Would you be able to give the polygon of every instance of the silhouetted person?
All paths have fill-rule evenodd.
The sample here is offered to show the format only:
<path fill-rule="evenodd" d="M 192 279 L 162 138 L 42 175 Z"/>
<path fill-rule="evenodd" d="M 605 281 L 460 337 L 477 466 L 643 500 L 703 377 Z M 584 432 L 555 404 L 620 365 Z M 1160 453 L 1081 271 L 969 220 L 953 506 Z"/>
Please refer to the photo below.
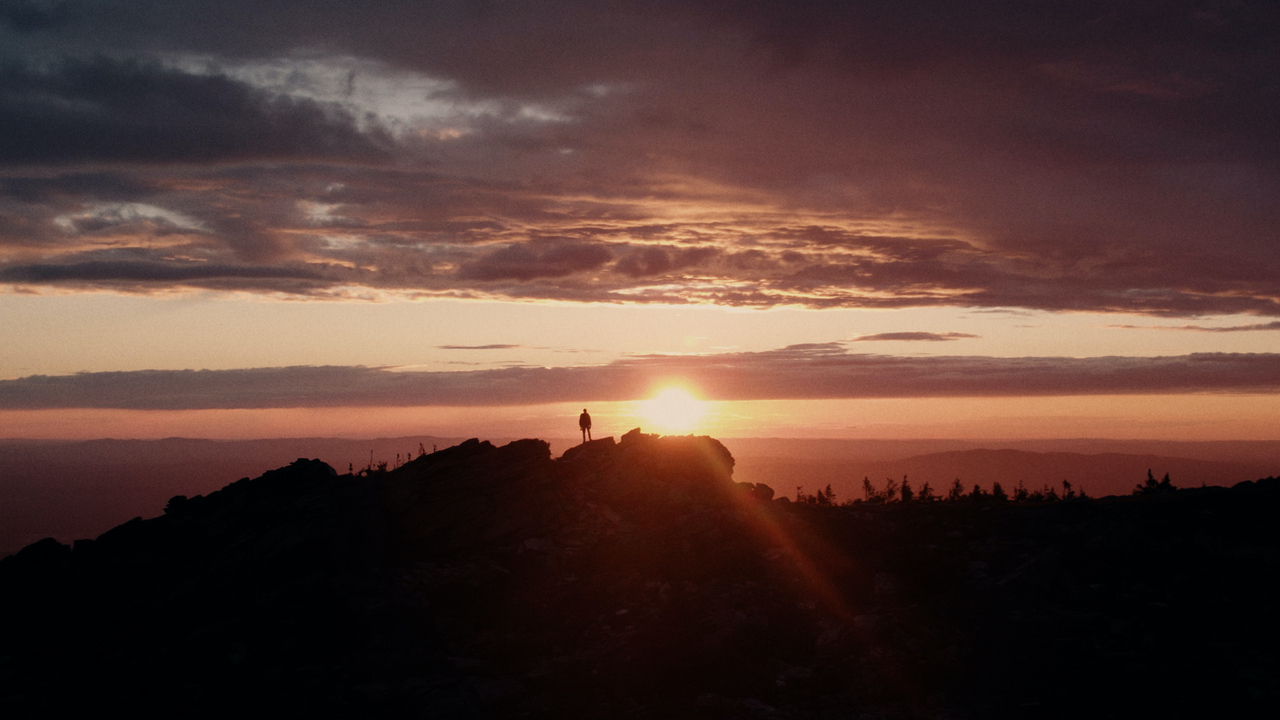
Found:
<path fill-rule="evenodd" d="M 591 440 L 591 431 L 592 423 L 591 418 L 586 409 L 585 408 L 579 418 L 579 426 L 583 436 L 583 443 Z"/>

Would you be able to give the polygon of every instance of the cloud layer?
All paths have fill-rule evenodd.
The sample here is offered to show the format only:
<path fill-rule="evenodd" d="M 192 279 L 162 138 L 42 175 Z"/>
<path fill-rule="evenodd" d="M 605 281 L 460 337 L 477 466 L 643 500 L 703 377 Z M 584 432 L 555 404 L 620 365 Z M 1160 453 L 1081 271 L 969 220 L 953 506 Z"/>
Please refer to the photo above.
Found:
<path fill-rule="evenodd" d="M 1280 331 L 1280 320 L 1264 323 L 1253 323 L 1244 325 L 1222 326 L 1209 326 L 1193 325 L 1167 326 L 1163 325 L 1151 326 L 1117 325 L 1112 327 L 1130 329 L 1148 329 L 1220 333 L 1254 332 L 1263 331 Z"/>
<path fill-rule="evenodd" d="M 603 365 L 559 368 L 523 367 L 457 372 L 411 372 L 379 367 L 347 366 L 83 373 L 66 376 L 33 376 L 0 382 L 0 409 L 105 408 L 152 410 L 372 406 L 478 406 L 643 399 L 665 380 L 692 383 L 710 400 L 1052 396 L 1112 394 L 1253 393 L 1280 393 L 1280 354 L 1195 354 L 1169 357 L 1013 358 L 970 356 L 912 357 L 848 353 L 836 343 L 790 346 L 776 351 L 696 356 L 642 356 Z"/>
<path fill-rule="evenodd" d="M 862 336 L 852 339 L 856 342 L 875 341 L 920 341 L 933 342 L 952 341 L 962 339 L 972 339 L 980 337 L 973 334 L 954 332 L 938 333 L 928 332 L 889 332 Z"/>
<path fill-rule="evenodd" d="M 1280 10 L 1270 1 L 1064 4 L 903 2 L 805 3 L 639 0 L 623 3 L 409 2 L 126 0 L 120 2 L 7 0 L 0 13 L 0 288 L 106 289 L 144 293 L 190 288 L 320 297 L 431 296 L 825 307 L 952 306 L 1132 312 L 1172 315 L 1239 313 L 1280 316 L 1280 133 Z"/>

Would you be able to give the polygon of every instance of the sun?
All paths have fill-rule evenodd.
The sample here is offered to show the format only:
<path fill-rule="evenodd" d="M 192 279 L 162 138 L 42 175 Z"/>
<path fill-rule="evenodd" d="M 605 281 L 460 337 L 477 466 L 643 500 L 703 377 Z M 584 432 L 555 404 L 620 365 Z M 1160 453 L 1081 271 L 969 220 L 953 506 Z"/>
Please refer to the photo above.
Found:
<path fill-rule="evenodd" d="M 669 387 L 662 390 L 650 399 L 640 402 L 639 414 L 654 431 L 664 434 L 682 434 L 692 432 L 708 411 L 708 403 L 697 399 L 688 391 L 679 387 Z"/>

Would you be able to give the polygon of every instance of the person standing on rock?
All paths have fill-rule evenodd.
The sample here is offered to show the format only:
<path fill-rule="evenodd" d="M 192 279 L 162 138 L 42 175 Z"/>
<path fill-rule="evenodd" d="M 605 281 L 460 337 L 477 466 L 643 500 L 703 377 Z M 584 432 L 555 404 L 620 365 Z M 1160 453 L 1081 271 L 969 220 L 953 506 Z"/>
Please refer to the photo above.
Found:
<path fill-rule="evenodd" d="M 583 436 L 583 443 L 591 440 L 591 434 L 592 420 L 585 407 L 579 418 L 579 426 Z"/>

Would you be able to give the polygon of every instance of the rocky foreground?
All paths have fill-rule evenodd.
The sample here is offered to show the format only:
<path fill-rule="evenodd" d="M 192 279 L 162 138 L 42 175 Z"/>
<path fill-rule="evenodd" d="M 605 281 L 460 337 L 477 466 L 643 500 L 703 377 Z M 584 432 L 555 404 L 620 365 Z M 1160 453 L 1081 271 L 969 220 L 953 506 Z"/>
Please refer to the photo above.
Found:
<path fill-rule="evenodd" d="M 1280 622 L 1276 617 L 1278 479 L 1140 497 L 1019 505 L 972 501 L 820 507 L 774 499 L 770 487 L 733 482 L 731 455 L 713 439 L 633 434 L 578 446 L 554 461 L 544 442 L 528 439 L 500 447 L 472 440 L 381 474 L 340 476 L 322 462 L 304 460 L 202 497 L 173 499 L 162 517 L 133 521 L 71 548 L 48 539 L 0 562 L 0 714 L 9 719 L 119 710 L 145 716 L 212 717 L 249 713 L 302 717 L 988 718 L 993 717 L 1276 717 L 1280 704 Z"/>

